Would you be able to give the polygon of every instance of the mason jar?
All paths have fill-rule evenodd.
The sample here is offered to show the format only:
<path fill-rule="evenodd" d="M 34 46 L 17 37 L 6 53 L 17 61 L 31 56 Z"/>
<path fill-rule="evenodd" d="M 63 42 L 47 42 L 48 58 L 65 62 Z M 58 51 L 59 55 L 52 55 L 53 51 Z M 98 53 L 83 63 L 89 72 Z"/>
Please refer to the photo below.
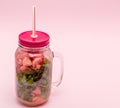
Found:
<path fill-rule="evenodd" d="M 42 104 L 48 101 L 51 91 L 52 85 L 57 86 L 61 83 L 63 74 L 63 61 L 62 56 L 58 53 L 56 53 L 52 52 L 49 46 L 50 40 L 50 38 L 48 34 L 40 31 L 36 31 L 36 36 L 34 37 L 31 36 L 32 32 L 33 31 L 28 31 L 21 33 L 19 36 L 18 48 L 16 49 L 15 56 L 15 61 L 16 79 L 16 93 L 18 101 L 25 105 L 30 106 L 37 106 Z M 57 81 L 53 83 L 52 78 L 52 74 L 53 74 L 52 70 L 53 64 L 53 60 L 56 56 L 59 59 L 61 67 L 60 68 L 60 73 Z"/>

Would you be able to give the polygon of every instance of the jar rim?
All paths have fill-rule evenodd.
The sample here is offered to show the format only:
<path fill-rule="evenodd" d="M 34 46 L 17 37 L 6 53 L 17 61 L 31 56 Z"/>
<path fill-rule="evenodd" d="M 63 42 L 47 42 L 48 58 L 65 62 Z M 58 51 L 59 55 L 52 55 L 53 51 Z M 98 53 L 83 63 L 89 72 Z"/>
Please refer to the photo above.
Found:
<path fill-rule="evenodd" d="M 42 49 L 49 48 L 49 44 L 45 46 L 41 47 L 28 47 L 24 46 L 19 43 L 18 46 L 25 49 L 30 49 L 37 50 Z"/>

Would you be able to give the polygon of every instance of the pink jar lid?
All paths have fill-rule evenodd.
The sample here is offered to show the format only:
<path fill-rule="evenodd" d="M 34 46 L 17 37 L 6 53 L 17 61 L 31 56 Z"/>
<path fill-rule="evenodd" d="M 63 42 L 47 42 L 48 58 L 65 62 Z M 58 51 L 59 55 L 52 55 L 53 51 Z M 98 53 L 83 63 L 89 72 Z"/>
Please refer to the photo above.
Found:
<path fill-rule="evenodd" d="M 36 37 L 32 37 L 31 34 L 32 36 L 32 31 L 28 31 L 21 33 L 19 36 L 19 44 L 26 47 L 34 48 L 47 46 L 49 43 L 49 39 L 50 39 L 49 35 L 45 33 L 40 31 L 36 31 Z"/>

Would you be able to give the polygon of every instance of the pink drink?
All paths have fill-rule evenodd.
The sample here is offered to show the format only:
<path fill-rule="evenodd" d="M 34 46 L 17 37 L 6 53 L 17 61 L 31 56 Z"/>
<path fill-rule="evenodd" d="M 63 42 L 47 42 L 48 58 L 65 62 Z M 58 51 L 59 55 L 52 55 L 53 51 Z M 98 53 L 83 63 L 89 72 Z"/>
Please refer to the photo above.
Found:
<path fill-rule="evenodd" d="M 34 38 L 31 38 L 32 31 L 26 31 L 28 32 L 21 33 L 19 36 L 19 46 L 16 51 L 15 55 L 16 71 L 16 87 L 17 97 L 20 102 L 28 106 L 36 106 L 44 103 L 48 100 L 50 93 L 51 89 L 52 77 L 52 67 L 53 55 L 49 47 L 49 37 L 46 33 L 38 31 L 36 32 L 37 38 L 33 39 Z"/>

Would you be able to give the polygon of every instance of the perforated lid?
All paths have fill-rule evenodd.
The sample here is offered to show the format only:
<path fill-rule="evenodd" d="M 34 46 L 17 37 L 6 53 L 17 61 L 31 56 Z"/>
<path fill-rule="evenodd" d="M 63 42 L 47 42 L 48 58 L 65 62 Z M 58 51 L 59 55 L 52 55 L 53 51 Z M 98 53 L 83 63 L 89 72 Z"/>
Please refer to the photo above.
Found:
<path fill-rule="evenodd" d="M 44 32 L 38 31 L 36 31 L 35 35 L 36 33 L 36 37 L 32 37 L 31 34 L 32 36 L 32 31 L 27 31 L 22 33 L 19 35 L 19 44 L 26 47 L 34 48 L 47 46 L 49 43 L 50 38 L 49 35 Z"/>

